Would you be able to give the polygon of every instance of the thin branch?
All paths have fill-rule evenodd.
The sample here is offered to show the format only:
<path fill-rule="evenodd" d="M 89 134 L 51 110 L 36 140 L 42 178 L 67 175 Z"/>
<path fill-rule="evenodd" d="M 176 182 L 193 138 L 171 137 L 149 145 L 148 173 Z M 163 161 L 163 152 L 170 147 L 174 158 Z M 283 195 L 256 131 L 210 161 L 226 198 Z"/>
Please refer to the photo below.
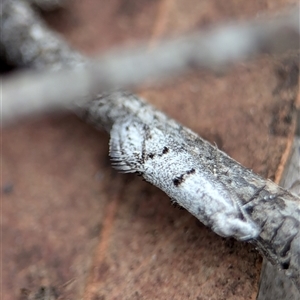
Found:
<path fill-rule="evenodd" d="M 87 60 L 80 54 L 71 48 L 60 35 L 48 28 L 44 21 L 38 15 L 29 5 L 28 1 L 14 0 L 3 0 L 1 4 L 0 16 L 1 20 L 1 27 L 0 44 L 3 54 L 11 64 L 23 67 L 29 67 L 36 70 L 49 70 L 56 71 L 65 68 L 75 67 L 82 64 Z M 41 3 L 46 3 L 46 0 L 42 0 Z"/>
<path fill-rule="evenodd" d="M 116 88 L 122 88 L 136 86 L 148 80 L 157 81 L 163 78 L 180 74 L 192 68 L 206 68 L 214 70 L 219 70 L 233 63 L 245 60 L 262 53 L 280 53 L 286 50 L 299 49 L 299 18 L 298 13 L 292 13 L 285 17 L 276 20 L 233 24 L 221 26 L 209 31 L 195 33 L 188 36 L 165 42 L 150 52 L 144 45 L 136 49 L 116 50 L 106 55 L 101 56 L 90 63 L 84 63 L 85 59 L 77 53 L 73 51 L 56 35 L 48 30 L 37 16 L 32 13 L 25 14 L 26 5 L 19 1 L 6 1 L 4 6 L 3 21 L 4 34 L 1 43 L 11 60 L 16 61 L 20 64 L 31 65 L 39 69 L 54 63 L 58 70 L 62 66 L 81 66 L 74 69 L 65 69 L 55 74 L 47 72 L 18 74 L 3 80 L 2 93 L 3 100 L 2 107 L 2 119 L 4 123 L 11 121 L 23 116 L 41 113 L 49 110 L 60 109 L 69 106 L 75 102 L 81 103 L 89 99 L 98 92 Z M 54 48 L 46 47 L 46 54 L 40 55 L 49 39 Z M 22 6 L 22 14 L 28 16 L 22 18 L 15 6 Z"/>
<path fill-rule="evenodd" d="M 300 299 L 300 294 L 296 287 L 292 283 L 283 273 L 278 271 L 275 266 L 270 263 L 265 257 L 263 263 L 260 281 L 260 286 L 258 295 L 257 300 L 263 300 L 267 299 L 278 300 L 287 299 L 292 300 L 296 300 Z M 288 162 L 280 184 L 287 189 L 291 190 L 296 195 L 300 198 L 300 136 L 296 135 L 294 141 L 292 148 L 290 157 Z M 300 117 L 298 120 L 299 127 L 300 125 Z M 297 247 L 300 247 L 299 243 Z M 297 276 L 300 276 L 299 272 Z"/>

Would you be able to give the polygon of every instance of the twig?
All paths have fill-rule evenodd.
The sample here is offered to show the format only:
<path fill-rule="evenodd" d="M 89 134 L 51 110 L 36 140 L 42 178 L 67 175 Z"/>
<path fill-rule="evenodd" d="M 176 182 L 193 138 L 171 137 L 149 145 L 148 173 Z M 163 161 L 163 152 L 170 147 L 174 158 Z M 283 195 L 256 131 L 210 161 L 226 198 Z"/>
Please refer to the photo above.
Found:
<path fill-rule="evenodd" d="M 32 68 L 36 70 L 59 70 L 62 68 L 76 67 L 83 64 L 86 60 L 81 54 L 71 48 L 60 35 L 50 30 L 47 26 L 34 10 L 29 5 L 26 1 L 16 0 L 3 0 L 1 3 L 0 18 L 1 16 L 1 26 L 0 45 L 7 60 L 14 65 Z M 47 0 L 37 0 L 35 1 L 46 4 Z M 27 105 L 31 105 L 29 101 Z M 39 100 L 44 102 L 44 99 Z"/>
<path fill-rule="evenodd" d="M 28 73 L 16 75 L 4 81 L 2 89 L 3 102 L 2 111 L 2 119 L 4 123 L 29 114 L 40 113 L 50 109 L 61 109 L 77 101 L 81 103 L 99 91 L 105 91 L 113 88 L 130 87 L 140 84 L 146 80 L 158 80 L 164 77 L 179 74 L 191 68 L 207 68 L 215 70 L 219 70 L 232 63 L 247 59 L 261 53 L 279 53 L 288 49 L 299 49 L 299 18 L 298 13 L 293 13 L 284 18 L 266 22 L 266 21 L 233 24 L 219 27 L 209 31 L 196 33 L 189 36 L 163 43 L 151 52 L 145 47 L 129 50 L 115 51 L 111 54 L 102 56 L 81 68 L 62 71 L 56 74 L 46 72 L 38 73 Z M 10 59 L 25 64 L 30 64 L 40 69 L 44 66 L 54 63 L 57 67 L 78 65 L 78 61 L 82 61 L 82 57 L 72 51 L 55 35 L 49 31 L 33 13 L 25 13 L 25 4 L 17 0 L 9 1 L 5 0 L 4 5 L 3 22 L 4 34 L 1 42 Z M 39 56 L 48 39 L 52 42 L 55 52 L 49 49 L 49 55 Z M 23 10 L 20 17 L 19 10 L 15 6 L 20 6 Z M 57 99 L 56 88 L 60 93 L 59 102 Z M 62 50 L 60 53 L 58 44 L 62 43 Z M 24 19 L 24 24 L 19 21 Z"/>
<path fill-rule="evenodd" d="M 287 277 L 281 272 L 276 269 L 276 265 L 272 265 L 269 261 L 264 258 L 260 281 L 260 286 L 258 295 L 257 300 L 284 300 L 282 299 L 296 300 L 300 299 L 300 293 L 297 289 Z M 300 140 L 300 136 L 296 136 L 292 148 L 291 155 L 287 164 L 287 168 L 284 173 L 281 182 L 282 186 L 293 191 L 296 195 L 300 196 Z M 298 120 L 299 127 L 300 125 L 300 117 Z M 300 247 L 299 243 L 297 247 Z M 300 276 L 299 272 L 297 276 Z"/>

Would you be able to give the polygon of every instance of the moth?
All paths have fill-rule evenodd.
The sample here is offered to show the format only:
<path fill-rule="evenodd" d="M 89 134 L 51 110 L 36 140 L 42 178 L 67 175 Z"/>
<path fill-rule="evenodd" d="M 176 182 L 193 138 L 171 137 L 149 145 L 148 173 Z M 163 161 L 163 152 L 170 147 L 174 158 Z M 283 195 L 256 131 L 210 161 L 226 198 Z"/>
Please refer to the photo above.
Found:
<path fill-rule="evenodd" d="M 113 93 L 100 95 L 86 107 L 85 119 L 97 127 L 104 127 L 110 134 L 110 155 L 113 167 L 122 172 L 127 173 L 137 172 L 143 176 L 145 180 L 161 189 L 175 202 L 187 210 L 216 233 L 224 237 L 234 237 L 239 240 L 248 240 L 255 239 L 260 233 L 259 227 L 247 215 L 237 196 L 230 186 L 230 182 L 226 185 L 218 179 L 216 155 L 219 155 L 220 150 L 203 140 L 195 133 L 171 119 L 135 95 L 123 92 L 115 92 Z"/>

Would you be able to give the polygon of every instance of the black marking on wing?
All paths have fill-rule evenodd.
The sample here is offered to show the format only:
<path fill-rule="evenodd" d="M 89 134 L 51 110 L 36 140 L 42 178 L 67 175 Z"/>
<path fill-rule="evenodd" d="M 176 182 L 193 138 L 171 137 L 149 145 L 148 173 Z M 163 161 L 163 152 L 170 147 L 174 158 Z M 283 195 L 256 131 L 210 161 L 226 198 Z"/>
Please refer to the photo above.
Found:
<path fill-rule="evenodd" d="M 188 175 L 193 174 L 195 173 L 195 169 L 193 168 L 185 173 Z"/>
<path fill-rule="evenodd" d="M 168 147 L 164 147 L 162 153 L 165 154 L 169 152 L 169 148 Z"/>
<path fill-rule="evenodd" d="M 174 185 L 177 187 L 184 181 L 184 175 L 180 175 L 179 177 L 175 177 L 173 180 Z"/>
<path fill-rule="evenodd" d="M 178 176 L 173 179 L 173 184 L 177 187 L 184 182 L 188 175 L 194 174 L 196 172 L 194 168 L 193 168 L 189 170 L 179 176 Z"/>

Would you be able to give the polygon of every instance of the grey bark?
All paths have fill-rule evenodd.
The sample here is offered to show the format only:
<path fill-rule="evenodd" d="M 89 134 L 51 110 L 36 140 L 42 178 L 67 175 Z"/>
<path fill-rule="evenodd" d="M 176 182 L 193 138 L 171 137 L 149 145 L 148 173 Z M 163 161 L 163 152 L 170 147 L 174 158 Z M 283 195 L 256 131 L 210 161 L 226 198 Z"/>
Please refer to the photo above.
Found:
<path fill-rule="evenodd" d="M 263 266 L 261 274 L 260 283 L 259 293 L 257 299 L 260 300 L 296 300 L 300 299 L 300 292 L 289 278 L 284 275 L 282 271 L 278 270 L 277 266 L 272 264 L 268 260 L 264 258 L 263 262 Z M 296 137 L 295 137 L 290 157 L 286 169 L 284 173 L 280 184 L 284 187 L 289 189 L 297 195 L 300 196 L 300 130 Z M 298 117 L 298 123 L 300 127 L 300 117 Z M 298 270 L 298 272 L 298 278 L 300 275 Z"/>
<path fill-rule="evenodd" d="M 43 70 L 46 68 L 52 70 L 59 70 L 65 68 L 76 67 L 83 64 L 86 59 L 76 51 L 71 48 L 60 35 L 49 29 L 45 23 L 33 9 L 29 5 L 26 1 L 16 0 L 2 0 L 0 9 L 1 26 L 0 45 L 1 53 L 11 64 L 23 67 L 29 67 L 38 70 Z"/>

